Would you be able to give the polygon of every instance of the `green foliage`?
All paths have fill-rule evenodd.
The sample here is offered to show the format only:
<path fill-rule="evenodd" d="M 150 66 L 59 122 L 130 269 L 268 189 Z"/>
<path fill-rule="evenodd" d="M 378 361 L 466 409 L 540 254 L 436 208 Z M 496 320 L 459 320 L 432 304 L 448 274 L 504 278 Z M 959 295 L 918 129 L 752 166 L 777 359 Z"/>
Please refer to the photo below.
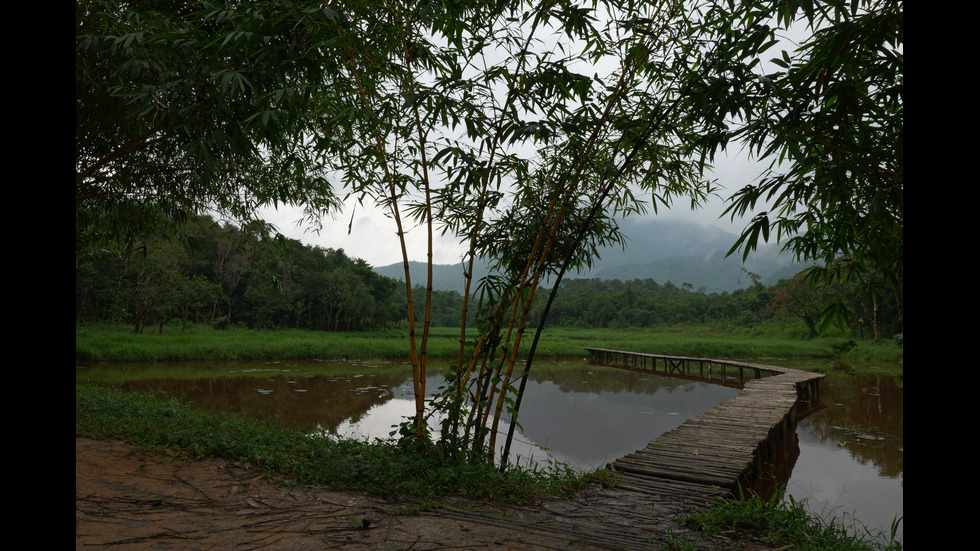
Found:
<path fill-rule="evenodd" d="M 494 413 L 477 419 L 473 430 L 489 429 L 489 450 L 508 396 L 516 358 L 540 282 L 548 275 L 589 266 L 600 246 L 622 242 L 615 217 L 667 205 L 678 196 L 699 202 L 707 192 L 700 162 L 689 160 L 680 144 L 686 130 L 673 119 L 679 86 L 675 76 L 650 69 L 679 49 L 690 32 L 680 9 L 661 10 L 661 5 L 611 0 L 600 5 L 579 6 L 565 1 L 540 4 L 532 2 L 396 5 L 362 2 L 345 5 L 332 19 L 330 46 L 338 61 L 337 77 L 318 105 L 318 115 L 327 127 L 314 143 L 359 201 L 370 201 L 386 210 L 401 241 L 408 227 L 415 226 L 431 238 L 438 230 L 468 244 L 459 341 L 457 393 L 474 384 L 472 408 L 490 407 Z M 424 438 L 426 357 L 435 301 L 429 275 L 421 294 L 406 276 L 407 321 L 415 385 L 417 438 Z M 490 261 L 492 274 L 478 282 L 471 280 L 476 257 Z M 475 329 L 468 324 L 473 314 L 480 321 Z M 402 240 L 405 266 L 411 261 Z"/>
<path fill-rule="evenodd" d="M 757 182 L 734 191 L 728 211 L 734 218 L 756 213 L 729 254 L 742 247 L 744 257 L 773 234 L 801 260 L 817 260 L 820 265 L 809 270 L 810 277 L 823 283 L 855 281 L 876 304 L 903 290 L 903 140 L 904 2 L 828 0 L 777 3 L 760 1 L 700 4 L 694 14 L 705 34 L 704 47 L 687 60 L 691 67 L 687 115 L 699 128 L 698 148 L 708 157 L 736 142 L 769 165 Z M 779 35 L 800 40 L 793 50 L 774 51 Z M 834 302 L 823 316 L 833 316 L 843 305 Z M 764 69 L 761 62 L 769 60 L 773 69 Z"/>
<path fill-rule="evenodd" d="M 629 328 L 643 327 L 660 329 L 680 325 L 706 325 L 727 331 L 742 330 L 774 331 L 781 334 L 797 333 L 804 338 L 835 335 L 842 333 L 863 337 L 887 336 L 902 328 L 901 301 L 872 306 L 869 297 L 860 295 L 856 286 L 842 286 L 811 285 L 800 278 L 781 282 L 767 287 L 757 282 L 731 293 L 706 293 L 693 290 L 690 285 L 676 286 L 669 282 L 661 284 L 649 279 L 625 281 L 580 278 L 563 282 L 559 293 L 552 303 L 547 322 L 550 327 Z M 820 325 L 821 312 L 828 301 L 844 304 L 849 315 L 847 323 L 829 327 Z M 531 313 L 531 320 L 536 323 L 541 319 L 544 304 L 538 303 Z M 794 329 L 792 323 L 801 323 L 801 330 Z"/>
<path fill-rule="evenodd" d="M 214 329 L 221 330 L 226 330 L 231 328 L 231 323 L 227 316 L 221 316 L 213 320 L 212 326 Z"/>
<path fill-rule="evenodd" d="M 288 202 L 305 206 L 311 219 L 331 210 L 338 201 L 324 175 L 324 161 L 307 145 L 319 119 L 309 116 L 320 95 L 328 92 L 336 63 L 323 35 L 333 18 L 315 2 L 283 0 L 265 3 L 232 3 L 224 5 L 203 0 L 182 2 L 87 0 L 76 2 L 75 25 L 76 92 L 76 242 L 82 244 L 116 238 L 136 246 L 144 237 L 178 230 L 191 214 L 216 210 L 238 221 L 253 220 L 257 207 Z"/>
<path fill-rule="evenodd" d="M 198 411 L 179 401 L 76 384 L 76 436 L 119 439 L 153 450 L 168 450 L 183 458 L 218 457 L 251 463 L 267 469 L 270 475 L 277 474 L 301 483 L 316 484 L 392 497 L 407 496 L 433 500 L 449 495 L 522 503 L 544 496 L 562 496 L 588 483 L 591 477 L 556 468 L 551 470 L 512 468 L 504 472 L 487 464 L 452 464 L 431 456 L 405 452 L 389 442 L 366 442 L 305 434 L 297 430 L 277 428 L 271 424 L 234 417 L 222 418 Z"/>
<path fill-rule="evenodd" d="M 756 495 L 721 501 L 705 512 L 689 515 L 685 523 L 693 529 L 710 537 L 724 531 L 730 539 L 748 538 L 761 540 L 765 544 L 772 547 L 788 546 L 797 551 L 900 551 L 903 547 L 902 543 L 895 540 L 895 530 L 890 534 L 873 534 L 866 528 L 861 532 L 844 525 L 841 519 L 833 519 L 826 521 L 807 512 L 803 503 L 796 501 L 791 497 L 786 501 L 782 492 L 775 492 L 771 499 L 765 500 Z M 902 520 L 897 518 L 896 524 Z"/>
<path fill-rule="evenodd" d="M 133 322 L 134 331 L 141 334 L 145 326 L 155 326 L 160 333 L 171 319 L 180 319 L 182 332 L 195 323 L 221 328 L 303 328 L 331 331 L 343 331 L 382 327 L 398 321 L 401 313 L 391 305 L 397 301 L 396 281 L 378 275 L 362 259 L 350 258 L 344 251 L 306 246 L 294 240 L 272 239 L 253 226 L 240 229 L 203 216 L 188 218 L 183 231 L 188 240 L 146 239 L 143 252 L 125 254 L 125 243 L 116 241 L 82 249 L 76 259 L 76 314 L 80 322 Z"/>
<path fill-rule="evenodd" d="M 849 340 L 832 345 L 831 349 L 833 356 L 840 356 L 854 348 L 858 344 L 852 340 Z"/>

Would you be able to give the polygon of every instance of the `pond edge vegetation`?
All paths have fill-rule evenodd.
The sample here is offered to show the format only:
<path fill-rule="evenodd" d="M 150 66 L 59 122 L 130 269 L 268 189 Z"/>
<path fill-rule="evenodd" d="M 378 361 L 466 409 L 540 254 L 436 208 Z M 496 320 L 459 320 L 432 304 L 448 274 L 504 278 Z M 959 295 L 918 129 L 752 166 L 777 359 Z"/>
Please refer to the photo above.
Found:
<path fill-rule="evenodd" d="M 394 440 L 369 442 L 307 434 L 296 429 L 275 427 L 271 422 L 251 420 L 235 416 L 220 416 L 195 410 L 189 404 L 173 398 L 126 392 L 76 382 L 76 437 L 125 441 L 146 453 L 169 456 L 175 461 L 219 458 L 251 464 L 266 470 L 269 480 L 281 484 L 305 484 L 394 498 L 408 498 L 403 514 L 412 514 L 424 509 L 442 507 L 442 500 L 449 496 L 527 505 L 540 498 L 566 499 L 592 486 L 610 483 L 603 470 L 580 473 L 557 461 L 544 468 L 517 463 L 502 470 L 488 462 L 451 462 L 437 456 L 435 447 L 429 456 L 401 448 Z M 901 550 L 903 543 L 894 541 L 894 534 L 854 533 L 838 520 L 824 521 L 807 513 L 800 502 L 782 502 L 777 495 L 768 501 L 750 495 L 744 499 L 722 501 L 709 511 L 692 513 L 680 520 L 701 537 L 756 538 L 771 544 L 792 544 L 784 549 L 805 550 Z M 693 541 L 668 530 L 665 542 L 671 550 L 697 549 Z"/>

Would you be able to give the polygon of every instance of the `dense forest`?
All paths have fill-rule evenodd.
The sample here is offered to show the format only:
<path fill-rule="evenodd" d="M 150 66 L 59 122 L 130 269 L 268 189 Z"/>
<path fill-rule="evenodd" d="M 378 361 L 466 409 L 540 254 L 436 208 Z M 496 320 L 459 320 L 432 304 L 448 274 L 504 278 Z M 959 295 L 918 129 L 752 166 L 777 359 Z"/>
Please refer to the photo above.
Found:
<path fill-rule="evenodd" d="M 296 328 L 329 331 L 352 331 L 392 327 L 407 323 L 404 282 L 377 274 L 364 260 L 347 255 L 346 251 L 314 247 L 264 231 L 260 224 L 245 229 L 205 217 L 195 217 L 179 237 L 160 238 L 128 251 L 118 244 L 102 242 L 78 243 L 76 258 L 76 322 L 131 323 L 134 332 L 180 330 L 190 324 L 203 324 L 220 329 L 242 327 L 265 329 Z M 570 327 L 652 327 L 682 324 L 716 324 L 732 329 L 774 324 L 805 337 L 817 335 L 821 307 L 831 300 L 845 302 L 851 315 L 851 330 L 861 337 L 888 337 L 902 331 L 902 295 L 896 292 L 877 306 L 847 285 L 812 288 L 798 278 L 764 286 L 756 275 L 746 271 L 747 287 L 733 292 L 708 293 L 687 283 L 657 282 L 651 279 L 616 280 L 572 279 L 564 281 L 549 314 L 548 325 Z M 436 326 L 457 326 L 464 302 L 458 292 L 433 290 L 432 323 Z M 529 318 L 535 324 L 541 315 L 543 301 L 538 301 Z M 422 303 L 416 302 L 416 320 L 424 319 Z M 417 285 L 417 297 L 425 292 Z M 547 296 L 547 288 L 537 294 Z"/>
<path fill-rule="evenodd" d="M 158 238 L 129 251 L 109 243 L 82 244 L 76 254 L 76 317 L 79 322 L 95 321 L 133 324 L 136 333 L 151 325 L 161 332 L 169 324 L 203 323 L 219 328 L 237 327 L 264 328 L 305 328 L 317 330 L 355 330 L 378 327 L 397 322 L 399 309 L 405 310 L 396 290 L 397 282 L 377 274 L 362 260 L 350 257 L 343 251 L 313 247 L 264 231 L 260 224 L 246 230 L 201 216 L 190 223 L 180 237 Z"/>

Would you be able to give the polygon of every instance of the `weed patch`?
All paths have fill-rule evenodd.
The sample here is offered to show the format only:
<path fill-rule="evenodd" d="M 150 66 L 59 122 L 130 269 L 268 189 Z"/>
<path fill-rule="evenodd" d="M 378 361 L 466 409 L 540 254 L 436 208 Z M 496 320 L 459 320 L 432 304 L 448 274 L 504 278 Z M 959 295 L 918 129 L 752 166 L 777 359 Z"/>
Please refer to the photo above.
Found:
<path fill-rule="evenodd" d="M 222 417 L 195 410 L 189 404 L 172 399 L 106 389 L 92 385 L 76 384 L 76 435 L 100 439 L 120 439 L 155 452 L 165 451 L 184 458 L 217 457 L 249 463 L 265 468 L 271 477 L 377 495 L 416 497 L 434 502 L 443 496 L 452 495 L 511 503 L 525 503 L 541 496 L 563 497 L 590 483 L 590 475 L 559 468 L 544 470 L 514 466 L 503 471 L 489 463 L 448 462 L 436 456 L 405 452 L 392 442 L 380 440 L 372 442 L 307 434 L 299 430 L 278 428 L 271 423 L 230 416 Z"/>
<path fill-rule="evenodd" d="M 898 519 L 894 525 L 891 534 L 873 533 L 866 528 L 861 530 L 849 529 L 837 519 L 826 521 L 809 513 L 801 502 L 797 502 L 791 497 L 785 500 L 783 492 L 776 492 L 770 499 L 764 500 L 756 495 L 721 501 L 709 510 L 688 515 L 685 521 L 688 527 L 707 537 L 722 535 L 729 539 L 756 539 L 772 547 L 790 549 L 794 551 L 900 551 L 904 545 L 895 539 Z"/>

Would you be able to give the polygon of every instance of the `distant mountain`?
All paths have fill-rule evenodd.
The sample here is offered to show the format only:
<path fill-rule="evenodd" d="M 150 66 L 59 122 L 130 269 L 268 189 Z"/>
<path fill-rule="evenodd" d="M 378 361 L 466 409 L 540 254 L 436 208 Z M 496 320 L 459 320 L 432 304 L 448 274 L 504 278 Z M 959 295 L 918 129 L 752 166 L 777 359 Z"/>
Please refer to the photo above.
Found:
<path fill-rule="evenodd" d="M 604 248 L 593 269 L 583 273 L 570 273 L 565 277 L 630 280 L 637 279 L 651 279 L 661 284 L 669 281 L 678 286 L 689 282 L 695 290 L 703 288 L 708 293 L 731 291 L 749 286 L 752 282 L 743 269 L 759 276 L 762 283 L 767 285 L 792 276 L 804 267 L 793 262 L 790 254 L 779 254 L 779 247 L 774 244 L 764 244 L 743 263 L 739 254 L 725 259 L 725 255 L 737 239 L 737 235 L 714 227 L 706 227 L 691 223 L 628 219 L 621 222 L 621 230 L 628 239 L 627 248 Z M 438 290 L 463 291 L 463 265 L 433 265 L 433 287 Z M 404 281 L 404 266 L 397 264 L 375 268 L 376 273 Z M 425 284 L 425 263 L 414 262 L 410 264 L 413 284 Z M 484 261 L 475 270 L 476 278 L 482 277 L 488 272 Z"/>
<path fill-rule="evenodd" d="M 462 294 L 465 284 L 465 280 L 463 276 L 464 264 L 442 264 L 433 266 L 433 289 L 447 291 L 456 291 Z M 400 281 L 405 281 L 403 263 L 396 263 L 387 266 L 375 267 L 374 271 L 384 276 Z M 410 272 L 413 285 L 425 285 L 427 273 L 425 262 L 410 262 Z M 487 274 L 488 270 L 484 261 L 479 261 L 479 265 L 474 269 L 475 275 L 473 286 L 481 278 Z"/>

